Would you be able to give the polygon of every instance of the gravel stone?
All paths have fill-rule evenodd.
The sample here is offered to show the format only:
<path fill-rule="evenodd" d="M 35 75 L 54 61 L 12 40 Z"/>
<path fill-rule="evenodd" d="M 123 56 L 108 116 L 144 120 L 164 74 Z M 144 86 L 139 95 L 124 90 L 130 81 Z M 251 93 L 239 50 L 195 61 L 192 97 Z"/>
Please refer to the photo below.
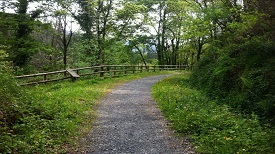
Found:
<path fill-rule="evenodd" d="M 97 114 L 98 114 L 91 132 L 87 138 L 89 144 L 87 152 L 89 154 L 163 154 L 193 154 L 195 153 L 187 137 L 182 137 L 178 136 L 170 129 L 169 124 L 162 115 L 161 111 L 158 108 L 151 95 L 151 86 L 169 75 L 160 75 L 158 76 L 154 76 L 133 81 L 122 85 L 113 90 L 104 98 L 98 108 Z"/>

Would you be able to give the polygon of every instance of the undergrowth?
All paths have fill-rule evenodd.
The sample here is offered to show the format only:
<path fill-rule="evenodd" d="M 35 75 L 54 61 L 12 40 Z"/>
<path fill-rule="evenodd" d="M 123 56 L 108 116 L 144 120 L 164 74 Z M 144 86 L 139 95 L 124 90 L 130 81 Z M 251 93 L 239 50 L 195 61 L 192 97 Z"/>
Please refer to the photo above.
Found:
<path fill-rule="evenodd" d="M 259 154 L 266 153 L 274 153 L 275 150 L 274 145 L 275 141 L 274 136 L 274 130 L 261 125 L 256 115 L 246 116 L 234 111 L 229 107 L 225 105 L 217 105 L 218 103 L 211 100 L 199 91 L 190 87 L 190 75 L 185 74 L 171 77 L 160 82 L 153 87 L 153 94 L 161 109 L 176 131 L 180 133 L 189 135 L 193 139 L 196 150 L 200 153 L 211 153 L 215 154 L 220 153 L 224 154 L 259 153 Z"/>
<path fill-rule="evenodd" d="M 79 145 L 81 136 L 82 138 L 90 131 L 92 122 L 95 115 L 95 107 L 99 101 L 110 89 L 119 84 L 134 79 L 168 72 L 161 72 L 155 73 L 151 72 L 126 76 L 117 78 L 112 78 L 104 79 L 96 77 L 82 78 L 75 82 L 65 81 L 43 85 L 20 87 L 16 83 L 12 76 L 5 73 L 0 74 L 5 77 L 0 79 L 2 88 L 0 92 L 2 98 L 6 100 L 1 100 L 0 117 L 0 153 L 65 153 L 69 152 L 74 153 L 76 148 L 80 152 L 82 145 Z"/>

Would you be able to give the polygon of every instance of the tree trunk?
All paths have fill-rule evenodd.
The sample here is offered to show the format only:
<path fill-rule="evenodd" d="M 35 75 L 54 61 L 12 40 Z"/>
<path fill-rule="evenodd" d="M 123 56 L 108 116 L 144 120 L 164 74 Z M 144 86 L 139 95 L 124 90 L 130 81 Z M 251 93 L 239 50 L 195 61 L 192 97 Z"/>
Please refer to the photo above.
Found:
<path fill-rule="evenodd" d="M 197 43 L 197 61 L 199 61 L 201 57 L 202 52 L 202 48 L 204 44 L 204 37 L 199 37 L 197 41 L 198 45 Z"/>
<path fill-rule="evenodd" d="M 143 62 L 145 66 L 147 66 L 146 61 L 143 55 L 141 50 L 135 45 L 133 46 L 138 50 Z"/>
<path fill-rule="evenodd" d="M 15 65 L 16 66 L 20 66 L 20 67 L 25 65 L 29 59 L 30 55 L 27 50 L 25 46 L 26 45 L 25 42 L 31 31 L 32 31 L 29 24 L 27 13 L 28 4 L 28 0 L 19 0 L 18 9 L 17 14 L 18 12 L 18 29 L 16 33 L 16 42 L 14 46 L 15 48 L 13 52 L 14 56 L 13 62 Z M 20 50 L 21 49 L 23 50 Z"/>

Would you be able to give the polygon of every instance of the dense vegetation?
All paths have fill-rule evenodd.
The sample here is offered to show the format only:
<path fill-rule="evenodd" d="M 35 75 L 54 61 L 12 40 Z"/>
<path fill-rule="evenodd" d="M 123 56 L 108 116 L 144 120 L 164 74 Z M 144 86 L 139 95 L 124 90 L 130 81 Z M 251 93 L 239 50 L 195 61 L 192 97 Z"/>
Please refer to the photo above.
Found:
<path fill-rule="evenodd" d="M 167 64 L 188 65 L 193 68 L 191 75 L 191 85 L 201 92 L 208 99 L 216 102 L 214 106 L 209 103 L 213 108 L 222 109 L 224 105 L 238 115 L 259 119 L 261 127 L 274 127 L 275 121 L 275 38 L 275 1 L 271 0 L 170 0 L 16 0 L 12 1 L 1 1 L 0 14 L 0 98 L 0 121 L 1 137 L 0 148 L 19 150 L 21 146 L 32 151 L 25 151 L 32 153 L 34 149 L 28 145 L 33 145 L 38 149 L 46 149 L 38 146 L 54 146 L 57 142 L 43 144 L 45 138 L 54 138 L 50 126 L 55 124 L 48 122 L 55 118 L 48 114 L 49 107 L 41 105 L 42 97 L 18 86 L 16 80 L 12 78 L 17 75 L 79 67 L 107 64 L 163 65 Z M 53 94 L 51 99 L 46 97 L 44 102 L 58 102 L 61 106 L 56 108 L 57 116 L 65 119 L 69 116 L 63 109 L 67 108 L 69 112 L 82 112 L 82 108 L 78 111 L 71 110 L 72 104 L 61 100 L 53 100 L 58 96 Z M 27 130 L 36 127 L 41 128 L 43 135 L 33 131 L 33 139 L 24 138 L 24 134 L 28 134 Z M 71 118 L 76 119 L 85 115 L 80 114 Z M 69 136 L 72 129 L 68 130 L 63 133 Z M 257 119 L 255 122 L 255 129 L 259 128 Z M 209 101 L 202 101 L 207 105 Z M 238 123 L 246 127 L 253 127 Z M 68 128 L 74 128 L 76 126 L 68 126 Z M 27 123 L 33 121 L 38 123 Z"/>
<path fill-rule="evenodd" d="M 157 84 L 153 88 L 153 94 L 164 114 L 171 123 L 172 121 L 172 126 L 178 133 L 187 134 L 193 140 L 194 146 L 199 153 L 214 153 L 212 154 L 220 153 L 224 154 L 243 153 L 274 153 L 275 136 L 275 130 L 268 127 L 262 126 L 258 119 L 257 115 L 253 114 L 250 116 L 245 116 L 240 113 L 236 112 L 230 107 L 227 105 L 220 105 L 218 101 L 210 99 L 208 96 L 197 90 L 192 86 L 190 74 L 184 74 L 171 77 Z"/>
<path fill-rule="evenodd" d="M 205 50 L 205 54 L 199 62 L 193 72 L 192 77 L 192 81 L 196 87 L 203 90 L 212 98 L 219 100 L 219 104 L 226 104 L 242 112 L 249 114 L 254 113 L 258 115 L 261 120 L 268 122 L 273 125 L 275 124 L 275 86 L 275 48 L 274 41 L 275 43 L 274 31 L 271 27 L 275 22 L 275 16 L 274 7 L 274 2 L 263 2 L 258 1 L 257 6 L 259 7 L 257 15 L 248 12 L 247 15 L 241 14 L 239 21 L 228 25 L 228 27 L 222 35 L 216 40 L 210 43 L 208 47 Z"/>

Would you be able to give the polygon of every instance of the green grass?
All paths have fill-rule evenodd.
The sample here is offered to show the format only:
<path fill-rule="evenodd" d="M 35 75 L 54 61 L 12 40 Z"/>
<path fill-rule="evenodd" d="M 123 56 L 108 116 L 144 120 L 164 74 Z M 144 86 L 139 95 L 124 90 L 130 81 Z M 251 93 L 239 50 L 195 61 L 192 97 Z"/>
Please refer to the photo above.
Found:
<path fill-rule="evenodd" d="M 169 72 L 159 72 L 155 73 L 151 72 L 120 77 L 103 79 L 97 77 L 93 78 L 82 78 L 75 82 L 67 81 L 57 82 L 44 85 L 43 84 L 35 86 L 26 86 L 22 88 L 24 92 L 20 98 L 26 97 L 23 105 L 15 108 L 13 112 L 16 112 L 19 117 L 10 119 L 17 119 L 14 123 L 7 124 L 2 123 L 5 128 L 1 128 L 0 145 L 0 153 L 65 153 L 69 151 L 74 152 L 75 149 L 82 150 L 81 148 L 85 146 L 80 144 L 80 139 L 90 132 L 92 122 L 96 115 L 95 110 L 100 101 L 111 89 L 120 84 L 138 78 L 161 74 L 166 74 Z"/>
<path fill-rule="evenodd" d="M 224 105 L 220 106 L 215 102 L 211 100 L 201 92 L 191 87 L 189 83 L 189 74 L 184 74 L 171 77 L 160 82 L 153 87 L 153 94 L 161 109 L 166 117 L 172 124 L 173 129 L 182 134 L 187 135 L 194 140 L 194 148 L 200 153 L 227 154 L 232 154 L 253 153 L 262 154 L 275 153 L 274 143 L 274 130 L 260 126 L 260 123 L 255 115 L 245 116 L 239 113 L 234 113 L 228 106 Z"/>

